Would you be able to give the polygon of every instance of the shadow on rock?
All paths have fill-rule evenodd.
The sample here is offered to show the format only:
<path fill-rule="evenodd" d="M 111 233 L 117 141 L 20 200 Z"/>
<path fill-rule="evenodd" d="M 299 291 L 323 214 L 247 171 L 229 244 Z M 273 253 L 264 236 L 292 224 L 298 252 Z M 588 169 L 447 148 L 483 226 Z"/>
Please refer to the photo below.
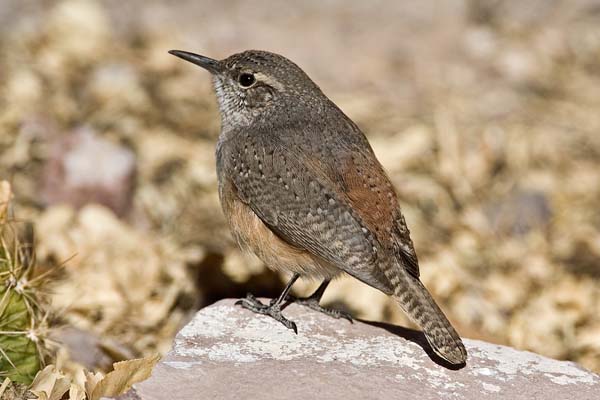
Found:
<path fill-rule="evenodd" d="M 357 319 L 357 321 L 376 327 L 383 329 L 395 335 L 417 344 L 423 349 L 433 362 L 445 368 L 452 370 L 459 370 L 465 367 L 467 363 L 459 364 L 452 364 L 439 356 L 435 353 L 429 344 L 423 332 L 403 327 L 381 322 L 369 321 Z"/>

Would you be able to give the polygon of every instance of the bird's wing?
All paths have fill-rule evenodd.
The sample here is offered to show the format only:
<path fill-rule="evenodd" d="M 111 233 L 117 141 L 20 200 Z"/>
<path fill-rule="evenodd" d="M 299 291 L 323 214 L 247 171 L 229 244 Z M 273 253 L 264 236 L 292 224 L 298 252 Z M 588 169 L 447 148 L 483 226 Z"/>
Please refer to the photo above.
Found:
<path fill-rule="evenodd" d="M 337 179 L 352 208 L 360 218 L 382 243 L 388 244 L 388 249 L 402 266 L 413 276 L 419 278 L 419 268 L 417 258 L 406 222 L 400 210 L 395 190 L 383 168 L 376 158 L 371 148 L 363 146 L 358 146 L 350 151 L 341 151 L 336 154 L 334 167 L 337 175 Z"/>
<path fill-rule="evenodd" d="M 380 267 L 382 258 L 389 249 L 381 239 L 388 233 L 388 224 L 393 235 L 406 230 L 404 222 L 397 208 L 396 198 L 390 183 L 378 162 L 374 158 L 370 166 L 368 157 L 356 155 L 353 148 L 340 148 L 323 158 L 322 152 L 312 152 L 302 146 L 303 140 L 296 147 L 267 135 L 255 135 L 220 148 L 219 161 L 236 188 L 238 195 L 274 233 L 287 242 L 327 261 L 366 283 L 388 293 L 394 288 Z M 408 260 L 399 263 L 414 275 L 418 276 L 417 259 L 406 255 L 402 247 L 397 247 L 398 254 Z M 375 180 L 381 192 L 374 191 L 371 197 L 364 187 Z M 385 215 L 395 209 L 399 214 Z M 359 172 L 361 168 L 369 167 L 369 171 Z M 347 143 L 351 147 L 357 144 Z"/>

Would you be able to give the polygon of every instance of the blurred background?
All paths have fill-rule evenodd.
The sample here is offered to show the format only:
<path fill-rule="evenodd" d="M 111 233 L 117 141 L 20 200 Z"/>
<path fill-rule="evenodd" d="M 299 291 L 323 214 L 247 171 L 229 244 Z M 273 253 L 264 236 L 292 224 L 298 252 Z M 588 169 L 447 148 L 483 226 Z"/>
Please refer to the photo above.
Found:
<path fill-rule="evenodd" d="M 600 0 L 551 1 L 451 0 L 372 1 L 314 0 L 291 3 L 272 1 L 84 1 L 0 0 L 0 178 L 12 183 L 15 218 L 33 223 L 38 270 L 60 269 L 42 287 L 52 316 L 48 342 L 61 342 L 54 362 L 65 370 L 106 370 L 114 361 L 167 351 L 175 334 L 195 311 L 222 298 L 244 296 L 246 292 L 272 297 L 280 292 L 285 278 L 269 271 L 256 258 L 240 253 L 224 223 L 216 191 L 214 150 L 220 122 L 208 72 L 166 54 L 169 49 L 184 49 L 219 59 L 249 48 L 275 51 L 297 62 L 365 132 L 396 187 L 419 256 L 423 280 L 462 335 L 529 350 L 554 358 L 574 360 L 600 373 Z M 386 296 L 350 278 L 342 278 L 328 289 L 323 302 L 351 311 L 356 317 L 408 325 L 405 316 Z M 295 294 L 308 294 L 317 283 L 299 282 Z"/>

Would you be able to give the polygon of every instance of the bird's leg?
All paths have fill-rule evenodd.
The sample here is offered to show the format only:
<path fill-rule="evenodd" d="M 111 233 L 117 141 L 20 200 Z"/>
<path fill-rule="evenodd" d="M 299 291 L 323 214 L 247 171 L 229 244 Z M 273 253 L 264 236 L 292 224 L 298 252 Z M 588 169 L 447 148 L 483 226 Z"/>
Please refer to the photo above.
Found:
<path fill-rule="evenodd" d="M 290 295 L 290 301 L 300 305 L 306 306 L 314 310 L 318 311 L 335 318 L 344 318 L 353 323 L 353 318 L 349 313 L 342 311 L 333 309 L 325 308 L 319 304 L 325 290 L 329 284 L 330 280 L 326 278 L 321 284 L 315 291 L 314 293 L 307 297 L 303 298 L 296 298 Z"/>
<path fill-rule="evenodd" d="M 267 315 L 282 323 L 286 327 L 293 330 L 297 335 L 297 327 L 295 323 L 287 319 L 282 315 L 281 310 L 282 305 L 284 304 L 291 288 L 300 275 L 297 273 L 294 274 L 278 298 L 274 299 L 267 305 L 260 302 L 256 297 L 249 293 L 245 298 L 239 300 L 234 304 L 239 305 L 256 313 Z"/>

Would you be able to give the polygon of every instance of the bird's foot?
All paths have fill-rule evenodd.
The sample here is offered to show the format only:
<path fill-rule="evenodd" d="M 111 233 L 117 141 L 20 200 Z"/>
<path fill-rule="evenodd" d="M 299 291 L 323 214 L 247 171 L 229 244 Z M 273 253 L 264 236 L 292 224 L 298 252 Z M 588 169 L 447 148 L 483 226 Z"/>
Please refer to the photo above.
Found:
<path fill-rule="evenodd" d="M 277 304 L 277 299 L 272 299 L 268 306 L 261 302 L 253 295 L 249 293 L 245 298 L 238 300 L 235 304 L 252 311 L 261 314 L 270 316 L 281 323 L 287 328 L 293 330 L 296 334 L 298 333 L 296 324 L 283 316 L 281 312 L 281 304 Z"/>
<path fill-rule="evenodd" d="M 353 317 L 349 313 L 339 310 L 322 307 L 319 303 L 319 299 L 315 297 L 311 296 L 303 298 L 296 298 L 292 296 L 288 296 L 289 301 L 300 305 L 308 307 L 316 311 L 320 312 L 337 319 L 342 318 L 346 319 L 352 323 L 353 323 Z"/>

